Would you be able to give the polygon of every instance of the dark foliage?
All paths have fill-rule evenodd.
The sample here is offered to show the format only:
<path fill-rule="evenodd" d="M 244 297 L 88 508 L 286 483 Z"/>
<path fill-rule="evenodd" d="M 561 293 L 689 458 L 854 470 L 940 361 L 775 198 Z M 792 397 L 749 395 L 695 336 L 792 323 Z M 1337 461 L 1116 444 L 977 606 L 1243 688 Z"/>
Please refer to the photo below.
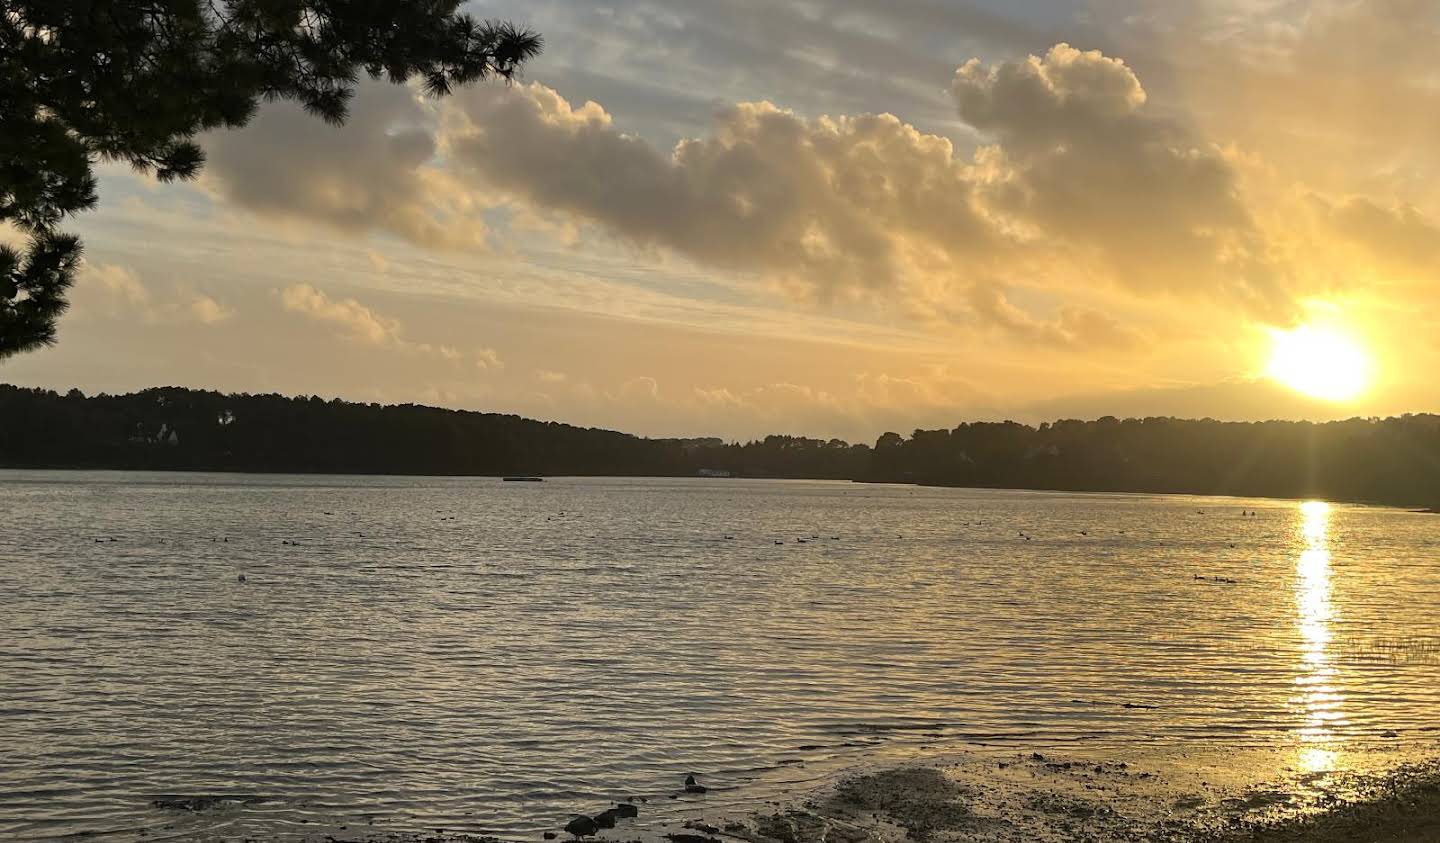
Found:
<path fill-rule="evenodd" d="M 294 100 L 320 119 L 340 124 L 360 74 L 400 83 L 417 77 L 431 94 L 442 95 L 461 85 L 491 77 L 510 79 L 542 46 L 538 35 L 503 22 L 480 22 L 456 12 L 461 0 L 0 0 L 0 224 L 11 224 L 31 238 L 25 254 L 0 245 L 0 358 L 52 343 L 80 255 L 80 242 L 54 230 L 68 216 L 93 207 L 97 199 L 92 165 L 98 159 L 123 161 L 164 181 L 194 177 L 204 160 L 194 137 L 202 131 L 245 125 L 261 100 Z"/>
<path fill-rule="evenodd" d="M 1054 422 L 1032 427 L 1011 422 L 962 424 L 951 430 L 915 431 L 909 438 L 887 432 L 872 448 L 840 441 L 778 435 L 739 445 L 715 439 L 654 439 L 505 415 L 448 410 L 414 405 L 386 406 L 267 395 L 233 395 L 176 388 L 153 389 L 131 395 L 90 397 L 0 385 L 0 467 L 154 469 L 458 475 L 548 474 L 555 475 L 690 476 L 707 469 L 747 477 L 845 479 L 979 487 L 1297 497 L 1427 506 L 1440 504 L 1440 416 L 1421 415 L 1324 423 L 1292 422 L 1235 423 L 1164 418 Z"/>
<path fill-rule="evenodd" d="M 386 406 L 273 395 L 233 395 L 176 388 L 153 389 L 131 395 L 86 397 L 74 390 L 66 394 L 0 385 L 0 466 L 278 472 L 473 475 L 545 474 L 640 476 L 690 476 L 707 469 L 761 476 L 848 478 L 862 473 L 868 461 L 868 447 L 794 437 L 774 437 L 746 445 L 725 445 L 717 440 L 652 440 L 621 433 L 525 419 L 517 416 L 448 410 L 414 405 Z"/>
<path fill-rule="evenodd" d="M 878 442 L 869 479 L 944 485 L 1088 491 L 1158 492 L 1308 498 L 1414 505 L 1440 503 L 1440 415 L 1408 415 L 1390 419 L 1357 419 L 1325 423 L 1277 421 L 1242 423 L 1167 418 L 1068 420 L 1031 427 L 1011 422 L 962 424 L 951 430 L 915 431 L 909 439 L 888 433 Z"/>

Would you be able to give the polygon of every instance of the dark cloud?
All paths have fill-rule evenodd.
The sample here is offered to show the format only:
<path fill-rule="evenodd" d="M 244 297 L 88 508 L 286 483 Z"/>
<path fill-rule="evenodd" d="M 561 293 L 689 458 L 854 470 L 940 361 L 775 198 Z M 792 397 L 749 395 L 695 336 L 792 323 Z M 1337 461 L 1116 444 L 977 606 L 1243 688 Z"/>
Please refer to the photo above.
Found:
<path fill-rule="evenodd" d="M 1278 322 L 1289 316 L 1290 301 L 1241 196 L 1236 173 L 1217 147 L 1146 110 L 1146 93 L 1132 71 L 1120 60 L 1060 43 L 1043 55 L 991 65 L 969 61 L 955 74 L 952 91 L 960 116 L 993 142 L 968 159 L 957 154 L 949 139 L 920 131 L 890 114 L 807 118 L 762 101 L 722 108 L 706 136 L 682 141 L 669 153 L 614 126 L 611 115 L 595 102 L 576 107 L 545 85 L 474 89 L 452 103 L 443 137 L 450 163 L 480 188 L 504 192 L 511 201 L 593 225 L 639 247 L 673 250 L 705 266 L 760 275 L 808 297 L 882 301 L 921 320 L 976 320 L 1027 338 L 1068 345 L 1092 338 L 1115 347 L 1134 342 L 1132 335 L 1095 308 L 1076 305 L 1047 321 L 1022 312 L 994 290 L 1016 282 L 1086 286 L 1101 281 L 1134 292 L 1229 301 Z"/>
<path fill-rule="evenodd" d="M 535 85 L 512 90 L 477 90 L 460 99 L 464 120 L 445 136 L 455 164 L 488 188 L 501 189 L 529 204 L 596 223 L 636 245 L 673 249 L 708 266 L 766 274 L 820 295 L 904 286 L 926 272 L 917 266 L 949 261 L 963 252 L 983 253 L 993 233 L 972 204 L 973 186 L 947 140 L 921 133 L 889 115 L 807 120 L 766 103 L 739 104 L 718 114 L 710 137 L 684 141 L 668 156 L 640 138 L 616 132 L 607 113 L 593 102 L 577 109 L 549 88 Z"/>
<path fill-rule="evenodd" d="M 262 215 L 317 222 L 352 233 L 384 232 L 421 245 L 436 247 L 480 246 L 485 232 L 473 211 L 470 197 L 441 170 L 431 166 L 437 148 L 431 119 L 411 89 L 379 83 L 361 84 L 347 123 L 342 127 L 330 126 L 288 103 L 264 108 L 251 125 L 241 130 L 215 133 L 204 140 L 208 156 L 206 175 L 225 198 L 236 205 Z"/>

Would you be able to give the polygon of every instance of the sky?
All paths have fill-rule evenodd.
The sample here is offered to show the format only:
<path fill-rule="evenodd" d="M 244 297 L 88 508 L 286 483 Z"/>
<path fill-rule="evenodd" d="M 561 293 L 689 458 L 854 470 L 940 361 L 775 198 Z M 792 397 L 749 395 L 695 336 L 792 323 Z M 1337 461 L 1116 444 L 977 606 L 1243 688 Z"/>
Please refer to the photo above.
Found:
<path fill-rule="evenodd" d="M 362 82 L 346 126 L 333 128 L 284 103 L 267 105 L 247 128 L 203 137 L 208 164 L 197 182 L 161 185 L 116 165 L 101 164 L 101 206 L 73 221 L 88 254 L 56 347 L 0 362 L 0 383 L 113 393 L 162 384 L 488 410 L 654 435 L 747 438 L 778 432 L 870 442 L 882 431 L 953 426 L 963 420 L 1168 415 L 1230 419 L 1337 418 L 1440 410 L 1440 178 L 1439 6 L 1430 0 L 1076 0 L 483 0 L 466 10 L 540 30 L 547 48 L 516 85 L 480 84 L 438 101 L 401 86 Z M 1313 398 L 1272 377 L 1275 344 L 1297 328 L 1343 339 L 1365 373 L 1359 394 Z M 1299 351 L 1312 379 L 1326 379 L 1337 359 L 1325 345 Z"/>

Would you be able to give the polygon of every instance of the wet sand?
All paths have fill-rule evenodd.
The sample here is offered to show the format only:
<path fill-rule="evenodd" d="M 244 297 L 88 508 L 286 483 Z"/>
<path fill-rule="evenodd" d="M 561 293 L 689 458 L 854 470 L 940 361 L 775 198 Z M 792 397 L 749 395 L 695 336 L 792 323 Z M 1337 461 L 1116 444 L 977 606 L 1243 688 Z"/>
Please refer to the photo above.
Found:
<path fill-rule="evenodd" d="M 1280 826 L 1237 833 L 1223 839 L 1223 843 L 1346 843 L 1350 841 L 1370 843 L 1401 843 L 1430 843 L 1440 840 L 1440 779 L 1431 778 L 1401 785 L 1385 796 L 1369 802 L 1350 805 L 1316 817 L 1289 822 Z"/>
<path fill-rule="evenodd" d="M 854 771 L 801 798 L 769 800 L 749 813 L 707 812 L 702 798 L 686 816 L 657 816 L 641 805 L 639 818 L 624 819 L 590 839 L 615 843 L 1041 843 L 1397 843 L 1440 843 L 1440 762 L 1407 763 L 1386 773 L 1285 771 L 1273 781 L 1224 779 L 1222 759 L 1234 760 L 1235 752 L 1181 753 L 1156 761 L 1132 762 L 1076 754 L 982 751 L 958 753 L 941 761 Z M 316 830 L 298 840 L 332 843 L 498 843 L 497 837 L 443 832 L 358 834 L 352 829 Z M 529 840 L 565 843 L 575 838 L 558 828 Z M 1259 765 L 1276 759 L 1269 752 L 1244 750 Z"/>
<path fill-rule="evenodd" d="M 1034 753 L 995 761 L 993 775 L 985 777 L 973 759 L 940 766 L 915 766 L 864 773 L 843 779 L 831 789 L 787 810 L 753 816 L 744 831 L 732 826 L 731 835 L 757 843 L 897 843 L 902 840 L 1025 843 L 1168 841 L 1172 843 L 1326 843 L 1333 841 L 1440 841 L 1440 767 L 1433 763 L 1409 765 L 1384 775 L 1302 773 L 1268 785 L 1208 781 L 1207 766 L 1141 765 Z"/>

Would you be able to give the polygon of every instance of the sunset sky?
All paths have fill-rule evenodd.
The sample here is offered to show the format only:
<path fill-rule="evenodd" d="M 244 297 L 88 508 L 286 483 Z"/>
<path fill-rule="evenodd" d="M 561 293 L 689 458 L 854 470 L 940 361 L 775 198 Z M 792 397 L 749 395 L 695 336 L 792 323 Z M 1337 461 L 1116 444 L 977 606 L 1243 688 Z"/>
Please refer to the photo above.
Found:
<path fill-rule="evenodd" d="M 208 164 L 199 182 L 161 186 L 115 165 L 102 165 L 101 206 L 68 226 L 85 238 L 88 257 L 57 347 L 0 362 L 0 381 L 90 392 L 172 385 L 487 409 L 655 435 L 752 436 L 776 431 L 857 440 L 973 419 L 1155 415 L 1325 418 L 1440 410 L 1440 82 L 1440 6 L 1432 1 L 1102 0 L 493 0 L 470 4 L 476 16 L 507 18 L 543 32 L 548 48 L 517 86 L 481 85 L 433 102 L 405 88 L 365 82 L 344 128 L 332 128 L 288 105 L 268 106 L 248 129 L 206 137 Z"/>

